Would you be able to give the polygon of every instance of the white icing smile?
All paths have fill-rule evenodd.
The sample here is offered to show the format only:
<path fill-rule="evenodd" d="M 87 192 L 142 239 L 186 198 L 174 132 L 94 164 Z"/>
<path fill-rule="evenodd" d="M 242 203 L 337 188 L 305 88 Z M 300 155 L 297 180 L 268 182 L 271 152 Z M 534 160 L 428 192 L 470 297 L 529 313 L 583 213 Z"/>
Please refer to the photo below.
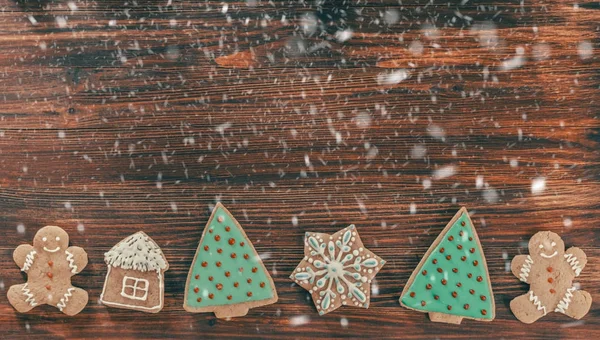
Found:
<path fill-rule="evenodd" d="M 60 250 L 60 247 L 56 247 L 56 248 L 51 250 L 45 247 L 43 247 L 44 250 L 51 253 L 54 253 Z"/>
<path fill-rule="evenodd" d="M 553 257 L 557 255 L 558 253 L 557 251 L 553 251 L 555 252 L 550 255 L 548 255 L 544 253 L 540 253 L 540 257 L 541 256 L 548 259 Z"/>

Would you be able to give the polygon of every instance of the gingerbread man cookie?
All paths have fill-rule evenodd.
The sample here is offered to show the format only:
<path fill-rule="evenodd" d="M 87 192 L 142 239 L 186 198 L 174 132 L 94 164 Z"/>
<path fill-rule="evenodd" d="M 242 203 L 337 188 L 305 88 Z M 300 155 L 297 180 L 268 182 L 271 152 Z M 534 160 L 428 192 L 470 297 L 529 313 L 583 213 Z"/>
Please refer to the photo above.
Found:
<path fill-rule="evenodd" d="M 524 323 L 532 323 L 552 311 L 562 313 L 574 319 L 580 319 L 588 313 L 592 303 L 592 298 L 588 292 L 579 290 L 573 285 L 573 279 L 580 274 L 587 262 L 587 258 L 584 252 L 576 247 L 569 248 L 566 252 L 563 240 L 555 233 L 546 231 L 536 233 L 530 240 L 528 246 L 530 255 L 518 255 L 512 260 L 511 267 L 512 273 L 522 281 L 530 285 L 529 292 L 512 300 L 510 304 L 510 308 L 517 319 Z"/>
<path fill-rule="evenodd" d="M 69 236 L 64 230 L 56 226 L 46 226 L 37 232 L 33 241 L 33 245 L 23 244 L 17 247 L 13 254 L 13 258 L 22 271 L 28 274 L 27 283 L 11 286 L 7 294 L 10 303 L 18 312 L 25 313 L 39 305 L 46 304 L 56 307 L 62 312 L 68 315 L 76 315 L 85 307 L 88 301 L 88 294 L 85 290 L 71 286 L 71 277 L 81 272 L 88 262 L 87 254 L 81 247 L 68 247 L 69 241 Z"/>

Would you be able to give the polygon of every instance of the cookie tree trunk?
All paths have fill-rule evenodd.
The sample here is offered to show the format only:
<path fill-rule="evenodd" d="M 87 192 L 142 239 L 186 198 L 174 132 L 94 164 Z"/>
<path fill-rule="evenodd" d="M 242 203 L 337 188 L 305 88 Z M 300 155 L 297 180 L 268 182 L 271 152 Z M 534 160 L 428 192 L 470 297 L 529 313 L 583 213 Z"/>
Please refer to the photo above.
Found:
<path fill-rule="evenodd" d="M 461 323 L 463 318 L 462 316 L 452 315 L 434 312 L 428 312 L 430 320 L 434 322 L 438 322 L 454 324 L 459 324 Z"/>

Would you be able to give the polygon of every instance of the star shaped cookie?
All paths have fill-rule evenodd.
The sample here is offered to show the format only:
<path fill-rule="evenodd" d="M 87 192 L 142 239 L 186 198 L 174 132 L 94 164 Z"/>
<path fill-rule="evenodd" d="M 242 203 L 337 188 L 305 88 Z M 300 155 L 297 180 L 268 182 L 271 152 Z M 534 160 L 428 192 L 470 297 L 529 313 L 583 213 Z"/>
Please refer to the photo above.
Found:
<path fill-rule="evenodd" d="M 355 306 L 365 308 L 369 307 L 371 291 L 371 282 L 386 262 L 364 247 L 359 235 L 353 224 L 331 235 L 323 233 L 307 232 L 305 236 L 304 258 L 295 269 L 290 277 L 296 283 L 311 293 L 315 305 L 320 315 L 324 315 L 344 305 Z"/>

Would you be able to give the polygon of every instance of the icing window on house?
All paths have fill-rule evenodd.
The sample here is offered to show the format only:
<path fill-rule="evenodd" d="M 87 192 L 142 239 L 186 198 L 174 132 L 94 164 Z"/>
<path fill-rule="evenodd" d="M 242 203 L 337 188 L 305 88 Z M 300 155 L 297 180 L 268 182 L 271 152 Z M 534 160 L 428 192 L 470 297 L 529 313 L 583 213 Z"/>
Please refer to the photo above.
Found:
<path fill-rule="evenodd" d="M 121 296 L 131 299 L 144 301 L 147 299 L 148 291 L 148 280 L 135 278 L 134 277 L 124 276 L 122 286 Z"/>

